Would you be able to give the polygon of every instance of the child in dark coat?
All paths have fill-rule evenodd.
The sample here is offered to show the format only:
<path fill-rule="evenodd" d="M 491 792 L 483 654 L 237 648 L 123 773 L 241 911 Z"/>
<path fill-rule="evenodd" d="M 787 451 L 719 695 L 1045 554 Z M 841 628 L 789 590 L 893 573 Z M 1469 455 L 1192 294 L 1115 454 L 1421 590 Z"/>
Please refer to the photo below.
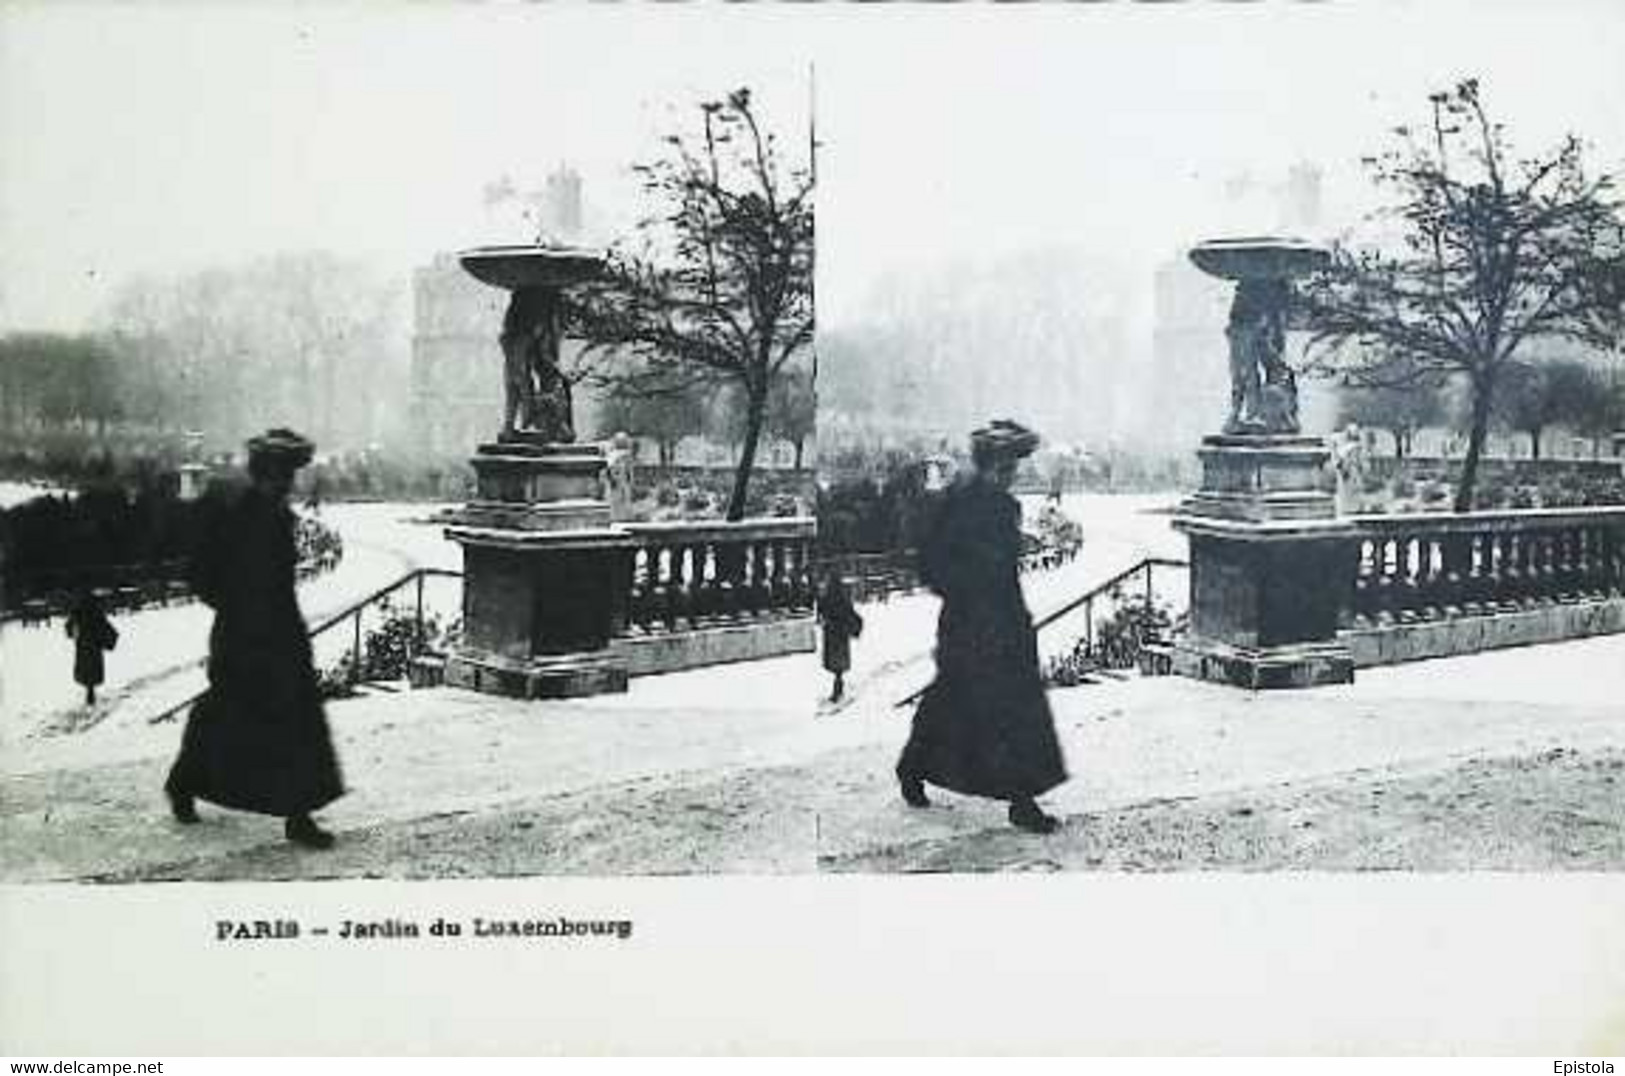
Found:
<path fill-rule="evenodd" d="M 827 579 L 818 600 L 817 612 L 822 626 L 823 666 L 834 678 L 830 702 L 839 702 L 844 694 L 844 676 L 851 666 L 851 640 L 862 634 L 863 621 L 852 602 L 848 588 L 840 576 L 832 574 Z"/>
<path fill-rule="evenodd" d="M 100 601 L 93 592 L 84 591 L 78 597 L 66 620 L 65 630 L 75 641 L 74 680 L 86 689 L 86 706 L 95 704 L 95 690 L 105 679 L 104 652 L 113 649 L 118 639 L 118 633 L 107 617 Z"/>

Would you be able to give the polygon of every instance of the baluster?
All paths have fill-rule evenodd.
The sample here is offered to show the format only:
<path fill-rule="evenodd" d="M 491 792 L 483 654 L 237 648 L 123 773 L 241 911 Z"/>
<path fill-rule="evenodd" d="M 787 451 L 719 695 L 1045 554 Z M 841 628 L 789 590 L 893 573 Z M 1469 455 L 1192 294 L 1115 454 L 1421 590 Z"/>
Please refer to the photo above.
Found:
<path fill-rule="evenodd" d="M 805 539 L 796 539 L 791 542 L 791 559 L 792 563 L 791 580 L 792 591 L 790 601 L 791 608 L 798 610 L 811 609 L 813 602 L 812 583 L 810 575 L 809 544 Z"/>
<path fill-rule="evenodd" d="M 768 598 L 767 603 L 769 610 L 776 611 L 785 607 L 788 584 L 785 543 L 780 540 L 769 543 L 771 558 L 770 574 L 767 583 Z M 842 571 L 842 564 L 838 559 L 831 568 L 835 571 Z M 862 579 L 861 575 L 859 585 L 861 593 Z M 862 599 L 855 596 L 855 600 Z"/>
<path fill-rule="evenodd" d="M 1562 588 L 1566 601 L 1578 601 L 1586 591 L 1586 556 L 1587 528 L 1577 525 L 1565 528 L 1562 576 Z"/>
<path fill-rule="evenodd" d="M 1591 591 L 1590 575 L 1592 547 L 1591 528 L 1583 526 L 1576 526 L 1569 531 L 1569 559 L 1568 568 L 1569 580 L 1567 589 L 1572 599 L 1579 600 L 1589 595 Z"/>
<path fill-rule="evenodd" d="M 1584 573 L 1584 589 L 1587 596 L 1594 597 L 1606 596 L 1608 592 L 1606 569 L 1606 529 L 1597 525 L 1585 528 L 1586 543 Z"/>
<path fill-rule="evenodd" d="M 735 595 L 736 615 L 743 617 L 751 616 L 755 609 L 754 578 L 754 555 L 756 544 L 754 540 L 747 539 L 736 542 L 734 554 L 736 561 Z"/>
<path fill-rule="evenodd" d="M 1528 560 L 1526 581 L 1527 599 L 1530 603 L 1548 603 L 1553 597 L 1552 579 L 1554 574 L 1552 569 L 1553 535 L 1551 531 L 1538 531 L 1523 538 L 1528 550 Z"/>
<path fill-rule="evenodd" d="M 710 570 L 707 600 L 708 619 L 715 621 L 723 619 L 728 615 L 732 591 L 728 559 L 730 543 L 722 540 L 707 543 L 706 558 Z"/>
<path fill-rule="evenodd" d="M 1471 615 L 1479 611 L 1481 565 L 1484 557 L 1481 536 L 1473 532 L 1455 535 L 1455 540 L 1459 543 L 1458 552 L 1461 558 L 1457 566 L 1458 581 L 1457 592 L 1461 613 Z"/>
<path fill-rule="evenodd" d="M 1589 592 L 1590 536 L 1590 528 L 1577 525 L 1568 531 L 1568 560 L 1567 564 L 1568 582 L 1566 589 L 1572 600 L 1579 600 Z"/>
<path fill-rule="evenodd" d="M 725 582 L 719 561 L 719 546 L 716 542 L 707 541 L 699 549 L 698 553 L 701 563 L 704 567 L 700 575 L 703 585 L 700 602 L 703 618 L 709 622 L 719 619 L 723 611 L 723 603 Z"/>
<path fill-rule="evenodd" d="M 665 549 L 668 570 L 664 590 L 667 629 L 671 631 L 679 630 L 679 624 L 688 617 L 686 572 L 687 548 L 680 544 L 675 544 Z"/>
<path fill-rule="evenodd" d="M 747 539 L 737 543 L 736 550 L 737 566 L 736 597 L 737 615 L 744 617 L 752 616 L 757 610 L 755 589 L 756 571 L 755 555 L 758 545 L 757 540 Z"/>
<path fill-rule="evenodd" d="M 1441 617 L 1444 603 L 1442 592 L 1443 588 L 1442 577 L 1440 541 L 1436 536 L 1424 534 L 1418 536 L 1418 567 L 1417 580 L 1420 602 L 1416 610 L 1419 618 L 1431 620 Z"/>
<path fill-rule="evenodd" d="M 1527 594 L 1526 604 L 1548 601 L 1550 596 L 1550 575 L 1551 533 L 1544 531 L 1538 531 L 1524 536 L 1523 540 L 1528 550 L 1525 586 Z"/>
<path fill-rule="evenodd" d="M 1548 591 L 1553 600 L 1561 602 L 1572 600 L 1573 558 L 1571 543 L 1574 529 L 1566 527 L 1554 531 L 1549 535 L 1550 553 Z"/>
<path fill-rule="evenodd" d="M 1517 559 L 1518 581 L 1515 596 L 1519 605 L 1530 605 L 1540 592 L 1541 571 L 1540 567 L 1541 535 L 1527 532 L 1517 535 L 1517 545 L 1519 552 Z"/>
<path fill-rule="evenodd" d="M 1442 615 L 1448 617 L 1459 615 L 1467 599 L 1467 571 L 1471 562 L 1471 540 L 1453 532 L 1440 537 L 1440 573 L 1439 592 Z"/>
<path fill-rule="evenodd" d="M 1439 548 L 1437 536 L 1419 532 L 1417 539 L 1417 564 L 1416 579 L 1418 603 L 1414 609 L 1419 619 L 1434 619 L 1438 618 L 1441 603 L 1438 591 L 1440 572 L 1438 564 Z"/>
<path fill-rule="evenodd" d="M 1489 532 L 1475 532 L 1472 537 L 1474 556 L 1471 584 L 1472 602 L 1472 613 L 1481 614 L 1490 611 L 1496 599 L 1498 571 L 1497 566 L 1497 536 Z"/>
<path fill-rule="evenodd" d="M 1417 550 L 1418 541 L 1414 536 L 1406 535 L 1397 539 L 1395 551 L 1394 585 L 1392 590 L 1393 612 L 1400 622 L 1408 623 L 1416 619 L 1416 609 L 1420 602 L 1418 581 Z"/>
<path fill-rule="evenodd" d="M 1527 548 L 1521 536 L 1511 532 L 1502 532 L 1496 535 L 1496 588 L 1495 592 L 1496 606 L 1504 610 L 1516 608 L 1522 590 L 1525 573 L 1524 566 L 1527 555 Z"/>
<path fill-rule="evenodd" d="M 1515 585 L 1516 579 L 1515 565 L 1513 561 L 1514 545 L 1514 536 L 1508 532 L 1496 532 L 1489 537 L 1491 553 L 1491 568 L 1489 576 L 1490 585 L 1486 603 L 1490 608 L 1501 608 L 1510 605 L 1509 588 Z"/>
<path fill-rule="evenodd" d="M 1374 603 L 1376 618 L 1379 622 L 1388 622 L 1393 619 L 1396 607 L 1395 592 L 1395 576 L 1397 557 L 1397 540 L 1391 537 L 1383 537 L 1377 546 L 1375 564 L 1376 575 L 1374 593 Z"/>
<path fill-rule="evenodd" d="M 750 555 L 749 590 L 751 611 L 759 616 L 768 612 L 770 598 L 768 582 L 768 544 L 765 539 L 752 542 L 749 549 Z"/>
<path fill-rule="evenodd" d="M 1618 524 L 1600 527 L 1603 588 L 1606 594 L 1618 597 L 1625 589 L 1625 528 Z"/>
<path fill-rule="evenodd" d="M 1369 539 L 1360 539 L 1352 602 L 1354 616 L 1357 623 L 1368 624 L 1374 622 L 1373 589 L 1373 560 L 1375 543 Z"/>
<path fill-rule="evenodd" d="M 713 555 L 715 579 L 713 598 L 716 616 L 727 619 L 736 616 L 739 596 L 736 566 L 736 555 L 741 548 L 735 540 L 716 544 L 713 548 Z"/>
<path fill-rule="evenodd" d="M 686 567 L 685 577 L 686 581 L 684 603 L 686 615 L 690 626 L 697 626 L 707 618 L 710 594 L 709 567 L 708 558 L 709 546 L 702 542 L 689 542 L 683 547 Z"/>
<path fill-rule="evenodd" d="M 746 576 L 748 544 L 735 539 L 717 546 L 718 603 L 720 616 L 730 619 L 737 619 L 745 613 L 748 600 Z"/>
<path fill-rule="evenodd" d="M 637 548 L 632 551 L 632 567 L 628 599 L 629 630 L 641 633 L 648 630 L 651 610 L 649 600 L 653 580 L 651 571 L 652 551 L 647 548 Z"/>
<path fill-rule="evenodd" d="M 651 542 L 642 547 L 644 571 L 642 587 L 642 598 L 644 606 L 643 625 L 646 630 L 654 631 L 662 620 L 663 606 L 662 583 L 662 554 L 660 546 Z"/>

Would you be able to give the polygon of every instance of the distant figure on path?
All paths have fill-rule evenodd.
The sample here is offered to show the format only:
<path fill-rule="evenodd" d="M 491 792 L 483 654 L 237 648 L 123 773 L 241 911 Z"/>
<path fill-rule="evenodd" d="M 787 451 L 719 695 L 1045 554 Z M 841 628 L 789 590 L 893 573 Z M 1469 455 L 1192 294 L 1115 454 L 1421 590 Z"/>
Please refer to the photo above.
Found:
<path fill-rule="evenodd" d="M 823 667 L 834 676 L 830 702 L 839 702 L 844 696 L 844 676 L 851 666 L 851 641 L 859 637 L 863 629 L 863 620 L 854 607 L 846 581 L 837 573 L 830 573 L 817 600 L 817 614 L 822 626 Z"/>
<path fill-rule="evenodd" d="M 200 535 L 192 566 L 194 590 L 215 610 L 208 667 L 210 688 L 190 713 L 180 752 L 164 788 L 176 820 L 197 823 L 195 799 L 284 818 L 286 839 L 307 848 L 330 848 L 335 838 L 313 821 L 310 814 L 343 795 L 342 780 L 319 693 L 310 643 L 295 593 L 296 552 L 294 518 L 286 503 L 297 470 L 311 460 L 312 443 L 290 430 L 275 429 L 248 442 L 249 486 L 211 489 L 201 503 Z"/>
<path fill-rule="evenodd" d="M 929 783 L 958 792 L 1007 801 L 1010 823 L 1028 832 L 1052 833 L 1060 823 L 1037 807 L 1036 797 L 1064 782 L 1067 776 L 1040 672 L 1034 627 L 1020 588 L 1018 569 L 1022 546 L 1019 504 L 1009 491 L 1019 461 L 1037 448 L 1037 435 L 1015 423 L 1001 420 L 972 434 L 973 473 L 953 482 L 921 547 L 923 581 L 942 597 L 936 648 L 937 677 L 922 695 L 909 739 L 895 768 L 904 800 L 915 808 L 929 806 L 923 785 Z"/>
<path fill-rule="evenodd" d="M 93 592 L 87 589 L 80 592 L 66 619 L 65 630 L 75 641 L 74 680 L 85 688 L 85 701 L 87 706 L 94 705 L 96 688 L 105 680 L 104 652 L 112 650 L 118 641 L 118 633 L 107 617 L 100 601 Z"/>

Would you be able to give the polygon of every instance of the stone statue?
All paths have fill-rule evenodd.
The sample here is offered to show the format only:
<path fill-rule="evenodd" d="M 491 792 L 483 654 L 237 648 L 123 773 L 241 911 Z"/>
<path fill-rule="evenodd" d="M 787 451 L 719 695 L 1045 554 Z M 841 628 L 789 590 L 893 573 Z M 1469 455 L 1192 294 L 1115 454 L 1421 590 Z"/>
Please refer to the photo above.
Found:
<path fill-rule="evenodd" d="M 605 474 L 612 519 L 623 520 L 631 518 L 631 512 L 634 496 L 635 458 L 636 454 L 633 440 L 629 434 L 623 431 L 612 436 L 608 449 L 608 463 Z"/>
<path fill-rule="evenodd" d="M 1364 433 L 1357 424 L 1348 423 L 1332 441 L 1332 459 L 1336 485 L 1336 501 L 1338 512 L 1344 514 L 1359 511 L 1363 503 L 1367 470 L 1367 447 Z"/>
<path fill-rule="evenodd" d="M 501 435 L 504 439 L 527 434 L 549 443 L 573 443 L 576 437 L 573 429 L 571 389 L 558 364 L 562 327 L 562 297 L 558 289 L 541 287 L 514 289 L 505 315 L 500 341 L 504 356 L 505 416 Z"/>
<path fill-rule="evenodd" d="M 1237 284 L 1226 331 L 1230 349 L 1231 409 L 1223 430 L 1227 434 L 1296 434 L 1299 430 L 1295 377 L 1284 359 L 1286 318 L 1292 297 L 1290 282 L 1277 277 L 1242 277 Z"/>

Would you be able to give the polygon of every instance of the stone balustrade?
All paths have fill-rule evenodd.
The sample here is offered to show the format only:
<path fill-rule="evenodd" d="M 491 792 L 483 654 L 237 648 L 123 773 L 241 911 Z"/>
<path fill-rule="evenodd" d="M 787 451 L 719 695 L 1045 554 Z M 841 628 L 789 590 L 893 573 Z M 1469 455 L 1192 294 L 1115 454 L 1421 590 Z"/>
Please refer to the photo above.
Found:
<path fill-rule="evenodd" d="M 1625 630 L 1625 507 L 1606 507 L 1350 517 L 1358 547 L 1356 575 L 1347 608 L 1340 615 L 1340 635 L 1352 648 L 1357 666 L 1450 655 Z"/>
<path fill-rule="evenodd" d="M 772 617 L 810 615 L 814 602 L 811 552 L 817 523 L 808 517 L 718 522 L 643 523 L 622 525 L 633 540 L 624 622 L 629 635 L 687 631 Z"/>
<path fill-rule="evenodd" d="M 1358 624 L 1408 622 L 1515 610 L 1539 604 L 1618 595 L 1625 576 L 1625 507 L 1478 512 L 1457 514 L 1350 517 L 1358 529 L 1359 561 L 1348 622 Z"/>

